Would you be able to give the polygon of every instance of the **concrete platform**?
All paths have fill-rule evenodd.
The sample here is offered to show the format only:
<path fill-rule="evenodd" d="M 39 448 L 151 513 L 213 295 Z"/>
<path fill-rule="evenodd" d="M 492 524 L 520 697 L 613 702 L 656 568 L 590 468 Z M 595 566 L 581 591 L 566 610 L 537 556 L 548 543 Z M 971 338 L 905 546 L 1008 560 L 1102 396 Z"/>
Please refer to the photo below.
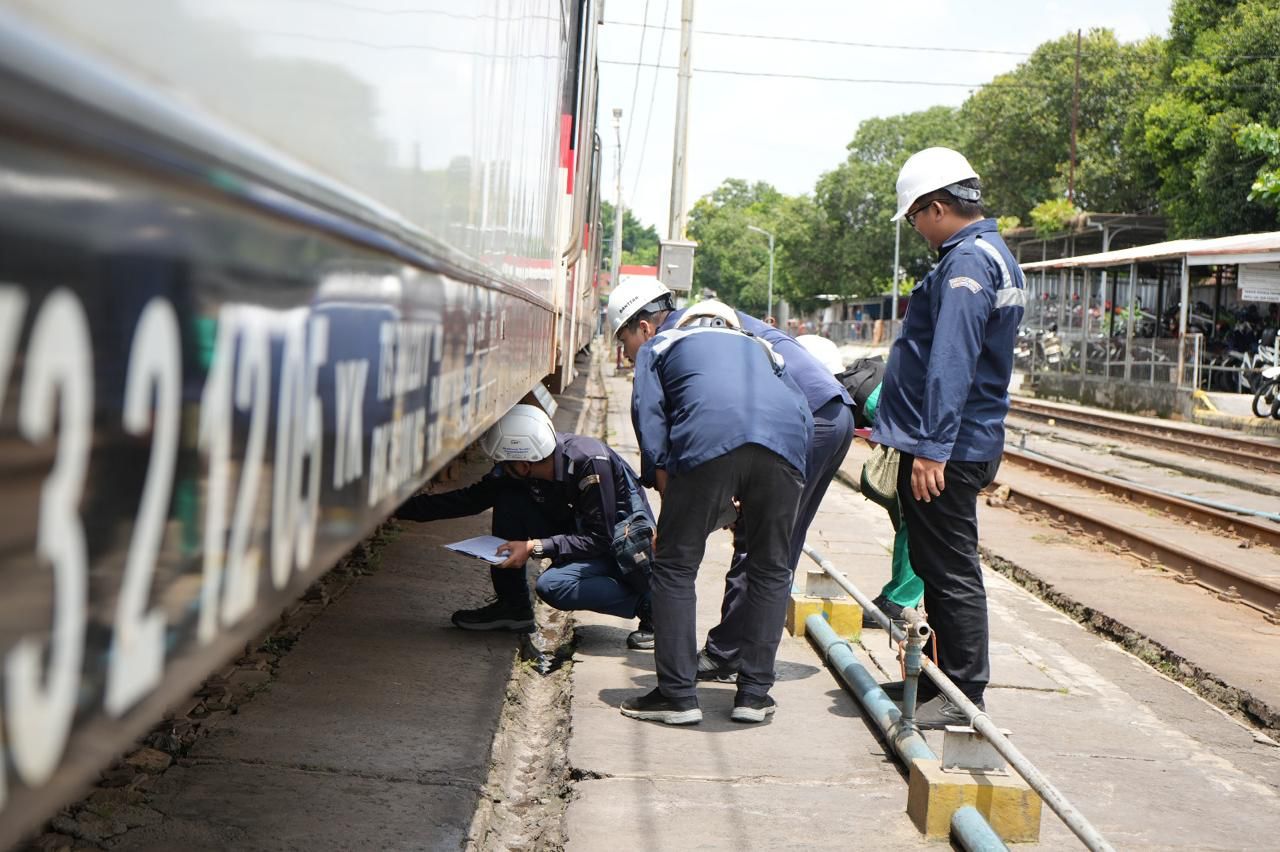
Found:
<path fill-rule="evenodd" d="M 625 629 L 614 620 L 587 615 L 580 618 L 570 757 L 579 778 L 568 813 L 569 850 L 636 849 L 908 848 L 925 843 L 905 815 L 907 782 L 849 698 L 806 643 L 785 637 L 779 654 L 778 713 L 769 725 L 737 727 L 725 720 L 733 689 L 719 684 L 699 687 L 705 720 L 701 726 L 674 728 L 628 720 L 616 711 L 620 700 L 655 684 L 649 655 L 622 650 Z M 993 683 L 987 704 L 995 719 L 1118 849 L 1245 849 L 1280 833 L 1280 748 L 994 572 L 986 573 L 991 610 Z M 838 483 L 833 486 L 810 531 L 810 541 L 872 596 L 888 576 L 892 531 L 885 512 Z M 730 542 L 718 533 L 710 543 L 699 581 L 699 631 L 714 625 Z M 898 677 L 897 661 L 881 631 L 865 631 L 860 655 L 871 670 L 885 680 Z M 629 382 L 610 379 L 610 427 L 617 445 L 635 447 L 629 424 Z M 1079 849 L 1075 838 L 1046 807 L 1038 849 Z M 1018 555 L 1034 559 L 1037 552 L 1024 542 Z M 934 748 L 941 749 L 941 734 L 927 735 Z M 859 452 L 847 465 L 856 472 Z"/>

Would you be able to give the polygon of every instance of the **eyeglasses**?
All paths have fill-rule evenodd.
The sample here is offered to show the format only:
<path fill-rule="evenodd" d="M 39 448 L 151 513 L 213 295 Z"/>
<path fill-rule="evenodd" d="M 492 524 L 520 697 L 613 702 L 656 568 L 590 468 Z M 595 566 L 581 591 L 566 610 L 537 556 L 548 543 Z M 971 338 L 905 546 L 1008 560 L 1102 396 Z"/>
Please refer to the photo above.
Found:
<path fill-rule="evenodd" d="M 932 205 L 938 199 L 933 199 L 913 209 L 908 211 L 904 218 L 910 227 L 914 227 L 914 219 L 922 212 Z"/>

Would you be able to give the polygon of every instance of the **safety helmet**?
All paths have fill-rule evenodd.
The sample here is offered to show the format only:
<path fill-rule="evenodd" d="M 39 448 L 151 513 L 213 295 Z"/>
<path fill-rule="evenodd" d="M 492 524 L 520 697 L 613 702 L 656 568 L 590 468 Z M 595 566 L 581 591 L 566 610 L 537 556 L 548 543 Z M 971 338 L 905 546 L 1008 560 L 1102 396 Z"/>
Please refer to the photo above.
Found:
<path fill-rule="evenodd" d="M 737 314 L 731 307 L 715 299 L 708 299 L 697 303 L 687 309 L 681 317 L 677 324 L 678 328 L 702 326 L 739 329 L 741 325 Z"/>
<path fill-rule="evenodd" d="M 555 430 L 548 415 L 539 407 L 526 404 L 517 404 L 483 435 L 480 442 L 483 452 L 496 462 L 515 461 L 537 462 L 551 456 L 555 450 L 556 442 Z"/>
<path fill-rule="evenodd" d="M 616 286 L 610 294 L 607 310 L 607 316 L 612 336 L 616 337 L 624 325 L 644 309 L 652 305 L 651 311 L 670 309 L 674 306 L 671 290 L 655 278 L 637 276 Z"/>
<path fill-rule="evenodd" d="M 843 372 L 844 364 L 836 344 L 830 339 L 814 334 L 798 335 L 795 340 L 811 355 L 834 375 Z"/>
<path fill-rule="evenodd" d="M 959 182 L 980 177 L 963 155 L 953 149 L 942 147 L 931 147 L 913 154 L 904 164 L 898 175 L 896 186 L 898 208 L 891 221 L 902 219 L 918 199 L 931 192 L 944 189 L 961 199 L 975 202 L 981 199 L 980 191 L 970 187 L 956 186 Z"/>

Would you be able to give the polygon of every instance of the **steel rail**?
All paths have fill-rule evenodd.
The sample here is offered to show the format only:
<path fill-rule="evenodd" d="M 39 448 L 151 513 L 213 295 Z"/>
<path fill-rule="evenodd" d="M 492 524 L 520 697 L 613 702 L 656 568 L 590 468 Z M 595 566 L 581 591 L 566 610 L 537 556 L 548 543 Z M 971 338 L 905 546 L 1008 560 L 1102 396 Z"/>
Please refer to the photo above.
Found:
<path fill-rule="evenodd" d="M 1270 580 L 1250 575 L 1222 562 L 1191 551 L 1153 535 L 1145 534 L 1125 525 L 1083 512 L 1076 507 L 1043 495 L 1031 494 L 1005 483 L 999 483 L 1010 488 L 1006 503 L 1018 510 L 1029 511 L 1048 517 L 1055 527 L 1080 535 L 1086 534 L 1111 543 L 1150 566 L 1164 568 L 1173 572 L 1177 581 L 1195 584 L 1214 592 L 1222 599 L 1239 602 L 1272 616 L 1280 615 L 1280 585 Z"/>
<path fill-rule="evenodd" d="M 1280 449 L 1272 444 L 1203 432 L 1137 423 L 1091 412 L 1082 412 L 1041 406 L 1015 399 L 1011 404 L 1011 414 L 1041 420 L 1054 420 L 1055 424 L 1106 436 L 1118 437 L 1134 442 L 1271 473 L 1280 473 Z"/>
<path fill-rule="evenodd" d="M 1280 525 L 1259 521 L 1171 495 L 1154 489 L 1103 474 L 1063 464 L 1039 455 L 1035 455 L 1013 448 L 1005 447 L 1004 458 L 1020 467 L 1054 478 L 1064 479 L 1126 502 L 1159 510 L 1171 516 L 1208 527 L 1239 538 L 1254 545 L 1264 544 L 1280 550 Z"/>
<path fill-rule="evenodd" d="M 994 747 L 1088 849 L 1098 852 L 1114 852 L 1114 848 L 1087 819 L 1009 739 L 995 724 L 985 711 L 979 708 L 926 656 L 923 661 L 924 672 L 944 695 L 963 710 L 972 727 L 990 742 Z M 906 639 L 905 632 L 868 599 L 835 565 L 806 543 L 802 551 L 812 559 L 839 585 L 862 606 L 863 610 L 888 630 L 894 641 L 901 643 Z M 815 615 L 806 621 L 806 625 L 825 626 L 821 618 Z"/>

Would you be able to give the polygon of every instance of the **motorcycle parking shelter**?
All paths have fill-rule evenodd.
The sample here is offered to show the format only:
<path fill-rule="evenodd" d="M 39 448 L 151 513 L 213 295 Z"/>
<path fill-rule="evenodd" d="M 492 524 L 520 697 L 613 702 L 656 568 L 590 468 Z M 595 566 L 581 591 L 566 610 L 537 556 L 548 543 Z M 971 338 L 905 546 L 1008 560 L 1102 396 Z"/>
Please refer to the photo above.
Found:
<path fill-rule="evenodd" d="M 1212 288 L 1215 318 L 1228 287 L 1235 284 L 1237 301 L 1280 302 L 1280 231 L 1205 239 L 1182 239 L 1093 254 L 1023 263 L 1028 293 L 1025 326 L 1039 330 L 1054 328 L 1063 351 L 1053 367 L 1045 363 L 1039 346 L 1031 346 L 1028 362 L 1019 364 L 1032 372 L 1048 370 L 1122 381 L 1189 389 L 1200 387 L 1204 362 L 1204 335 L 1187 333 L 1195 291 Z M 1162 333 L 1161 320 L 1175 297 L 1178 305 L 1177 328 Z M 1212 283 L 1193 286 L 1192 278 L 1198 268 L 1213 268 Z M 1117 320 L 1125 323 L 1123 340 L 1113 333 Z M 1151 306 L 1150 334 L 1142 327 Z M 1242 282 L 1248 289 L 1239 294 Z"/>

